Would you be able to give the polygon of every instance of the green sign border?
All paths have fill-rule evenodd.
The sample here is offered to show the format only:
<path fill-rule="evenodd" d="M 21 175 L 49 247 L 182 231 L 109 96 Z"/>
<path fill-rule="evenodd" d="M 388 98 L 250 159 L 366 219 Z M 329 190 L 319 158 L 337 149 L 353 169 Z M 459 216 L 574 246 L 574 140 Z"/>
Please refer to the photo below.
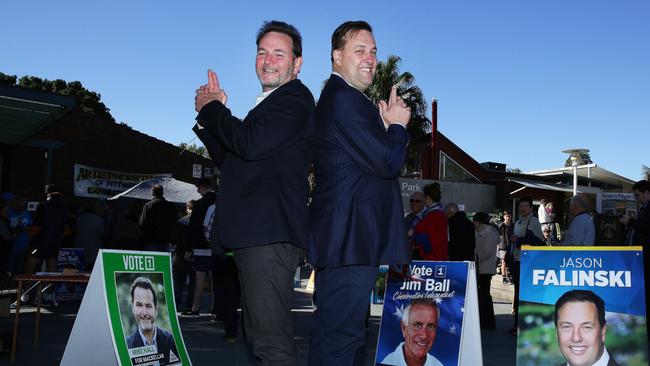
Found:
<path fill-rule="evenodd" d="M 102 250 L 103 280 L 106 293 L 106 307 L 114 346 L 119 364 L 133 366 L 129 354 L 121 319 L 115 279 L 115 273 L 162 273 L 166 301 L 171 329 L 178 352 L 178 357 L 183 365 L 191 365 L 176 313 L 173 283 L 171 272 L 171 257 L 168 253 L 156 252 L 124 251 L 118 251 Z M 154 257 L 154 270 L 127 270 L 124 266 L 123 258 L 125 255 Z"/>

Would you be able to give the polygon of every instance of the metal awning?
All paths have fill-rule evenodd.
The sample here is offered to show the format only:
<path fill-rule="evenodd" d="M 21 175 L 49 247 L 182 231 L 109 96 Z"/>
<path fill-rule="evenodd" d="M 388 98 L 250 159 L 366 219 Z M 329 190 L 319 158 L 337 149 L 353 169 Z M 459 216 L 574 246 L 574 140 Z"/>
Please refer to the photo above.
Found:
<path fill-rule="evenodd" d="M 517 189 L 511 192 L 510 191 L 510 195 L 514 194 L 527 188 L 533 188 L 538 189 L 555 191 L 573 193 L 573 189 L 572 186 L 561 184 L 556 184 L 540 181 L 520 179 L 507 178 L 508 181 L 523 185 L 523 187 Z M 577 193 L 583 193 L 579 188 Z"/>
<path fill-rule="evenodd" d="M 4 86 L 0 85 L 0 143 L 11 144 L 19 144 L 25 141 L 61 116 L 75 106 L 75 98 L 71 96 L 66 96 L 49 93 L 35 91 L 13 86 Z"/>

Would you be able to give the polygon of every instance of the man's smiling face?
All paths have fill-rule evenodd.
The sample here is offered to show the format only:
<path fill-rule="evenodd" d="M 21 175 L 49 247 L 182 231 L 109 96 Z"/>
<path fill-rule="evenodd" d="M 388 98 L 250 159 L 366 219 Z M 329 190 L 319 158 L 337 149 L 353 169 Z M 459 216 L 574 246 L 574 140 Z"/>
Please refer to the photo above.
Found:
<path fill-rule="evenodd" d="M 606 326 L 600 324 L 596 305 L 588 301 L 576 301 L 566 303 L 559 308 L 556 322 L 558 342 L 561 352 L 567 361 L 572 366 L 591 366 L 603 355 L 606 330 Z"/>

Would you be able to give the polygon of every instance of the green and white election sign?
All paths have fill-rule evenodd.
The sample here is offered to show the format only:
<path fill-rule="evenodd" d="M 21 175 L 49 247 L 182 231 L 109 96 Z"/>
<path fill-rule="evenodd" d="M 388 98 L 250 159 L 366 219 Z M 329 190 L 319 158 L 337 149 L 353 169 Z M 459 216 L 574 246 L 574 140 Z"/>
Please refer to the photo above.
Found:
<path fill-rule="evenodd" d="M 95 366 L 105 365 L 142 366 L 191 365 L 183 339 L 176 314 L 171 269 L 171 259 L 169 253 L 129 251 L 101 250 L 99 254 L 78 314 L 65 350 L 61 365 L 70 365 L 91 364 Z"/>

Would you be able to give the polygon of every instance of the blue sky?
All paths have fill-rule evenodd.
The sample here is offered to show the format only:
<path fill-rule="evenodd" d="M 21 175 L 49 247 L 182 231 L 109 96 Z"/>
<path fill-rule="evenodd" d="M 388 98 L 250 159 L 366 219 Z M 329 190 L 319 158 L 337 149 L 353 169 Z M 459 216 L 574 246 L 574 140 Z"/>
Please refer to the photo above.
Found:
<path fill-rule="evenodd" d="M 561 167 L 566 157 L 560 150 L 575 147 L 589 148 L 595 164 L 637 181 L 641 176 L 641 164 L 650 164 L 650 1 L 555 0 L 539 1 L 508 0 L 470 1 L 353 2 L 349 1 L 305 2 L 206 1 L 168 2 L 142 0 L 102 2 L 80 1 L 11 1 L 4 4 L 0 26 L 0 73 L 82 82 L 88 89 L 98 92 L 117 120 L 143 132 L 174 144 L 192 140 L 194 90 L 206 81 L 206 70 L 213 67 L 229 97 L 228 106 L 241 118 L 253 105 L 260 88 L 254 71 L 255 33 L 264 20 L 279 19 L 295 25 L 303 35 L 304 63 L 300 77 L 317 99 L 322 82 L 330 75 L 330 34 L 342 21 L 364 19 L 374 27 L 381 61 L 392 54 L 402 57 L 401 71 L 411 71 L 428 100 L 438 98 L 439 130 L 480 162 L 494 160 L 525 171 Z"/>

